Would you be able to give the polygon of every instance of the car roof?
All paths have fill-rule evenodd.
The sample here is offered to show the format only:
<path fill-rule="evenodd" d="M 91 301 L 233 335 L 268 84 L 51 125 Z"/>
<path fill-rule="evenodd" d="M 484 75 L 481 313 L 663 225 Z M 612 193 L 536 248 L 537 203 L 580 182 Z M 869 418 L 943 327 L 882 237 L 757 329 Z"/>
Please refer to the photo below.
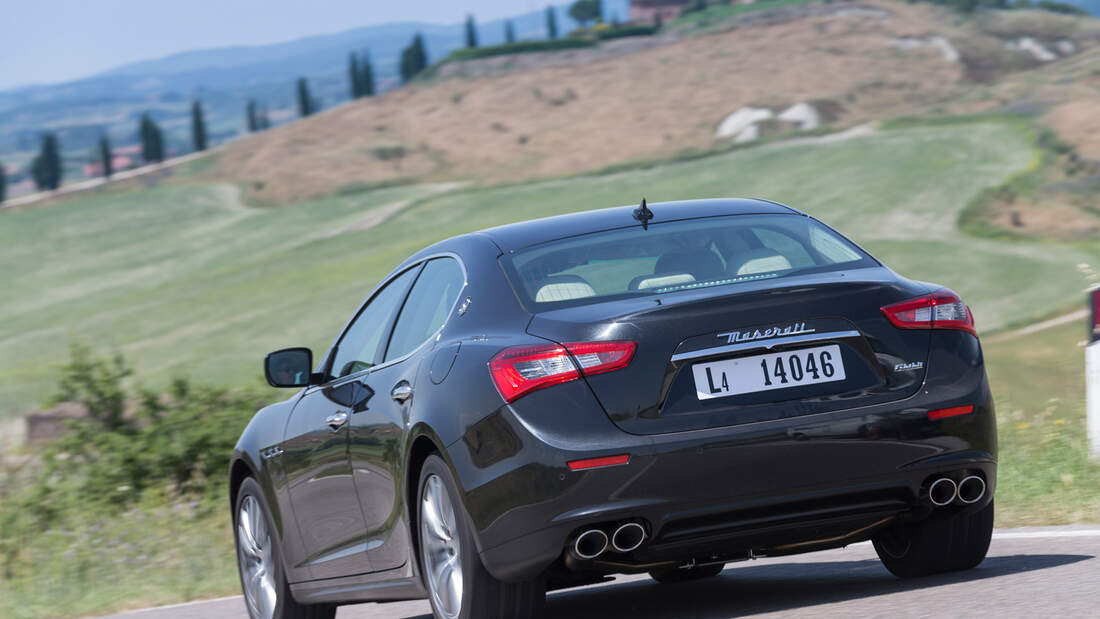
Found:
<path fill-rule="evenodd" d="M 554 216 L 504 225 L 484 230 L 480 233 L 490 238 L 502 251 L 507 252 L 553 240 L 599 231 L 639 225 L 632 215 L 638 204 Z M 797 210 L 778 203 L 759 199 L 706 199 L 663 202 L 647 205 L 654 215 L 650 223 L 716 216 L 754 214 L 803 214 Z"/>

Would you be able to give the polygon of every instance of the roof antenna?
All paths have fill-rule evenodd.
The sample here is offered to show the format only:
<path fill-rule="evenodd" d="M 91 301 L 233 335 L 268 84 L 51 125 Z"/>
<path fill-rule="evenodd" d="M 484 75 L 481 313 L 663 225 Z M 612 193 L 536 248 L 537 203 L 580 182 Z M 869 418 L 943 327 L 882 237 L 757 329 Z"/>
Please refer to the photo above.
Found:
<path fill-rule="evenodd" d="M 643 197 L 640 206 L 633 211 L 633 218 L 636 220 L 641 222 L 644 230 L 648 230 L 648 223 L 654 216 L 653 212 L 647 207 L 646 199 Z"/>

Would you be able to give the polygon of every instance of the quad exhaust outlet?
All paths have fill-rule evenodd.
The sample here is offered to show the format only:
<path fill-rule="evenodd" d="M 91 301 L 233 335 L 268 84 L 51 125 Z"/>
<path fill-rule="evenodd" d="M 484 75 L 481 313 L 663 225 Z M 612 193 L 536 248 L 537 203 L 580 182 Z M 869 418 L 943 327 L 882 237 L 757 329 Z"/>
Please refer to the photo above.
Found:
<path fill-rule="evenodd" d="M 929 485 L 927 491 L 927 498 L 934 506 L 941 507 L 952 504 L 963 505 L 969 505 L 979 502 L 985 495 L 987 491 L 987 486 L 984 478 L 979 475 L 961 472 L 959 482 L 954 478 L 945 476 L 934 479 Z"/>
<path fill-rule="evenodd" d="M 568 546 L 569 555 L 574 559 L 585 561 L 592 560 L 609 551 L 622 554 L 629 553 L 641 547 L 647 539 L 646 527 L 641 523 L 632 521 L 616 525 L 608 524 L 600 528 L 592 528 L 583 530 L 572 539 Z"/>

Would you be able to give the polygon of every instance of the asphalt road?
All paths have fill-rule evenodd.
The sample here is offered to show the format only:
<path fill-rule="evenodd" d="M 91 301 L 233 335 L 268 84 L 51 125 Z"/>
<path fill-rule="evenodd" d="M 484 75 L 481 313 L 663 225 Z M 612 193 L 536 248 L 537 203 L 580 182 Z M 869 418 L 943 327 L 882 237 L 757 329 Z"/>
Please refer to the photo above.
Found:
<path fill-rule="evenodd" d="M 842 549 L 798 556 L 729 564 L 721 575 L 708 581 L 660 586 L 645 576 L 619 577 L 613 582 L 549 594 L 546 617 L 569 619 L 725 618 L 751 615 L 762 617 L 881 617 L 960 616 L 1100 618 L 1100 527 L 1053 527 L 996 531 L 987 560 L 972 571 L 909 581 L 897 580 L 882 567 L 869 542 Z M 115 617 L 131 619 L 238 619 L 246 616 L 240 596 L 126 613 Z M 426 601 L 381 604 L 364 604 L 339 608 L 338 619 L 431 619 Z"/>

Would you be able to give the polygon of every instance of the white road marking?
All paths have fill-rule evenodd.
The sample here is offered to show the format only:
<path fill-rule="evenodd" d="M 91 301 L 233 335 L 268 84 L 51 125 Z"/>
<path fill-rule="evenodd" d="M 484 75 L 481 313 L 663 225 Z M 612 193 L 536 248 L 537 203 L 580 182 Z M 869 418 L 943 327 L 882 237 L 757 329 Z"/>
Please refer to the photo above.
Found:
<path fill-rule="evenodd" d="M 169 605 L 145 608 L 119 612 L 115 615 L 128 615 L 179 608 L 230 600 L 238 600 L 242 598 L 241 594 L 216 598 L 197 600 Z"/>
<path fill-rule="evenodd" d="M 1081 530 L 1051 531 L 1017 531 L 995 532 L 992 539 L 1032 539 L 1055 538 L 1090 537 L 1100 537 L 1100 529 L 1085 529 Z"/>

